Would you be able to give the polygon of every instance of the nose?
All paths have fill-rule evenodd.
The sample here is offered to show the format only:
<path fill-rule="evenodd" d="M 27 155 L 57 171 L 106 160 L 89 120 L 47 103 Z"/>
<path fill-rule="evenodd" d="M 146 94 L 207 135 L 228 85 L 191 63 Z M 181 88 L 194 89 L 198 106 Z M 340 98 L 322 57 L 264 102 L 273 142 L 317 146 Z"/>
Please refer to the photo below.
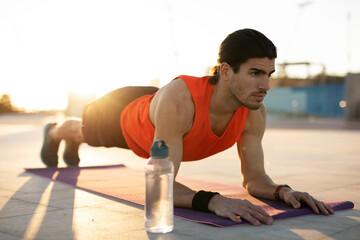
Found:
<path fill-rule="evenodd" d="M 267 77 L 261 78 L 261 80 L 258 85 L 258 88 L 262 90 L 267 91 L 270 89 L 270 77 L 269 77 L 265 76 Z"/>

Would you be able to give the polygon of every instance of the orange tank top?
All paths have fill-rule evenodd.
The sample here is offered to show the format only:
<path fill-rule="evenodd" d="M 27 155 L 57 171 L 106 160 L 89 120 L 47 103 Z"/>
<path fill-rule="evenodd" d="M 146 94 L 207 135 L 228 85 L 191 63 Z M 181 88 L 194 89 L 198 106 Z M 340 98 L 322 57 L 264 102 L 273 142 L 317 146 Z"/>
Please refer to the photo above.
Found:
<path fill-rule="evenodd" d="M 212 91 L 214 86 L 208 83 L 209 75 L 201 78 L 182 75 L 176 78 L 181 78 L 186 84 L 192 96 L 195 107 L 195 116 L 192 128 L 183 139 L 183 154 L 182 161 L 193 161 L 202 159 L 223 151 L 234 145 L 240 137 L 246 122 L 248 111 L 247 107 L 241 107 L 234 113 L 233 117 L 225 131 L 220 137 L 214 134 L 210 127 L 209 112 L 209 108 Z M 155 129 L 149 118 L 149 108 L 150 102 L 154 95 L 146 95 L 130 103 L 124 110 L 121 115 L 121 128 L 126 141 L 131 150 L 140 157 L 148 158 L 150 149 L 153 141 Z"/>

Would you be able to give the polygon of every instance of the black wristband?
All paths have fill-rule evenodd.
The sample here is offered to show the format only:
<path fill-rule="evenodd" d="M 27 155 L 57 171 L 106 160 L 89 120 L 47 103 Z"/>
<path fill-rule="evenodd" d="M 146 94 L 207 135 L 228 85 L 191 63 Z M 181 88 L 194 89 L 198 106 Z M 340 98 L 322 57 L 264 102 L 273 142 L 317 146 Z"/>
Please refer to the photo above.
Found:
<path fill-rule="evenodd" d="M 206 212 L 210 212 L 208 208 L 208 205 L 210 201 L 215 195 L 220 194 L 217 192 L 209 192 L 201 190 L 202 191 L 197 192 L 193 198 L 192 203 L 192 209 L 199 211 Z"/>

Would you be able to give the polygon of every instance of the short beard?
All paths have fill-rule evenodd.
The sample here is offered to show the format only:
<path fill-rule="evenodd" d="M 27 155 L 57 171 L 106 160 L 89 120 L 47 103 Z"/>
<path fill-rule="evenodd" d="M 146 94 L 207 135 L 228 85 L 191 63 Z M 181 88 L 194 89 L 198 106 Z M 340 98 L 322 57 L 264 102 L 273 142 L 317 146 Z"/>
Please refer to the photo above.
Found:
<path fill-rule="evenodd" d="M 261 102 L 257 105 L 251 104 L 246 104 L 246 103 L 242 105 L 245 107 L 251 110 L 257 110 L 261 107 L 262 103 Z"/>
<path fill-rule="evenodd" d="M 262 102 L 257 103 L 259 104 L 253 104 L 246 102 L 241 101 L 237 98 L 235 93 L 234 93 L 232 88 L 230 88 L 230 92 L 232 96 L 231 97 L 229 101 L 231 103 L 238 108 L 242 107 L 243 106 L 251 110 L 257 110 L 261 107 L 262 103 Z M 254 92 L 249 96 L 256 94 L 261 94 L 265 93 L 266 95 L 266 91 L 257 91 L 259 92 Z"/>

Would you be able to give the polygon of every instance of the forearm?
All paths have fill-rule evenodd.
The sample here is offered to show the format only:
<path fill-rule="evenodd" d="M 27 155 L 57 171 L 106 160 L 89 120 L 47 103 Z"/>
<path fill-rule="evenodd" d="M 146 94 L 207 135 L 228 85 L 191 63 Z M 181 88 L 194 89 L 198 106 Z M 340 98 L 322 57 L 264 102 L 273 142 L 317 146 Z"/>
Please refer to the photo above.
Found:
<path fill-rule="evenodd" d="M 274 193 L 278 185 L 274 183 L 268 175 L 264 173 L 264 174 L 248 181 L 243 183 L 244 188 L 246 189 L 248 193 L 255 197 L 258 197 L 267 199 L 274 200 Z"/>
<path fill-rule="evenodd" d="M 202 202 L 202 204 L 205 204 L 207 209 L 212 212 L 219 216 L 223 217 L 228 218 L 237 223 L 241 223 L 242 219 L 249 221 L 252 225 L 260 225 L 260 222 L 267 224 L 272 224 L 272 219 L 261 207 L 253 205 L 253 204 L 246 200 L 228 198 L 220 195 L 221 194 L 216 194 L 211 197 L 207 203 Z M 177 207 L 192 208 L 192 202 L 196 192 L 184 185 L 175 181 L 174 184 L 174 205 Z"/>
<path fill-rule="evenodd" d="M 191 208 L 192 208 L 192 200 L 196 192 L 188 187 L 180 183 L 175 181 L 174 184 L 174 204 L 176 207 Z"/>

